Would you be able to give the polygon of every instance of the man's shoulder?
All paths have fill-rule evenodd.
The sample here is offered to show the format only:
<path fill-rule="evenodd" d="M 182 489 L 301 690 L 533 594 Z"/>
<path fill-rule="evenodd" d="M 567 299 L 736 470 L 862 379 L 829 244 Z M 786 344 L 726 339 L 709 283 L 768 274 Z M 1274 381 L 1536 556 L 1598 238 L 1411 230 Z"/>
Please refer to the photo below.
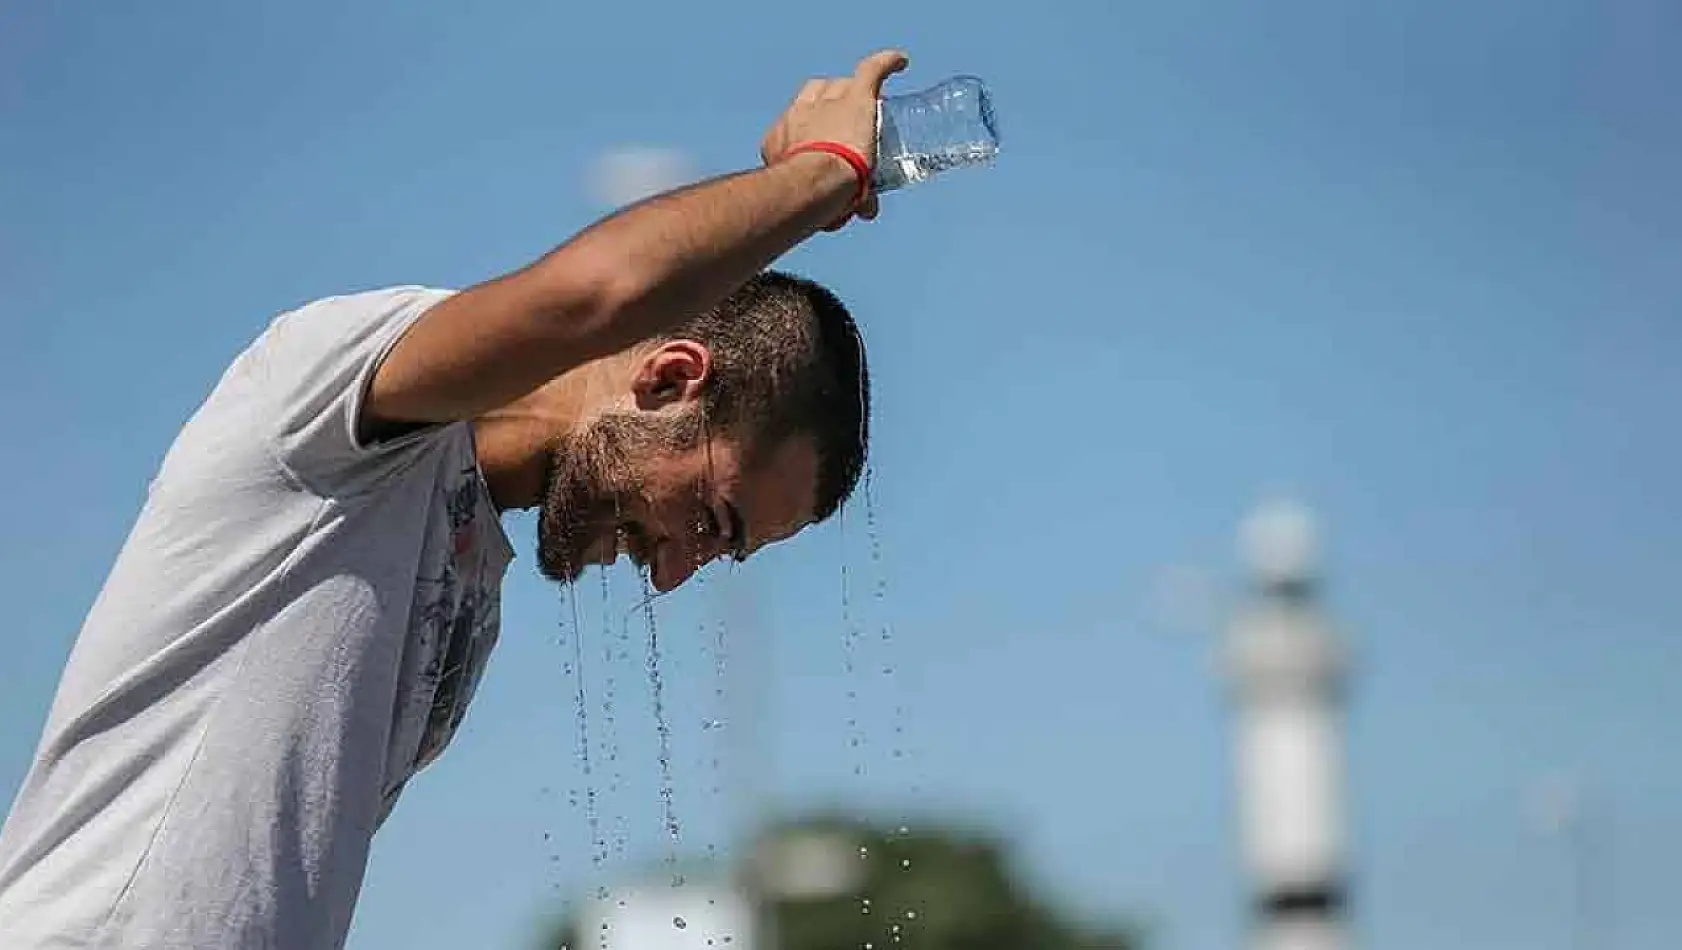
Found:
<path fill-rule="evenodd" d="M 421 284 L 398 284 L 352 290 L 291 302 L 274 311 L 267 324 L 247 348 L 249 355 L 260 355 L 265 362 L 284 364 L 315 359 L 379 335 L 383 328 L 391 327 L 399 332 L 417 316 L 459 291 Z"/>
<path fill-rule="evenodd" d="M 421 284 L 393 284 L 346 291 L 313 298 L 285 312 L 289 315 L 301 312 L 325 310 L 350 310 L 366 312 L 382 312 L 397 306 L 418 302 L 434 302 L 459 293 L 457 289 Z"/>

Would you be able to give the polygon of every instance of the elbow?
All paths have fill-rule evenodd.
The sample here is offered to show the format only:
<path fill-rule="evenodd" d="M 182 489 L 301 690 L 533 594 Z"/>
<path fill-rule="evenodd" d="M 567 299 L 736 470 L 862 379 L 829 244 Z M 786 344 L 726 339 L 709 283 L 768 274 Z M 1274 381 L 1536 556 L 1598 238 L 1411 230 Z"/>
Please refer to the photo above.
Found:
<path fill-rule="evenodd" d="M 637 315 L 647 309 L 655 283 L 643 277 L 634 263 L 581 249 L 563 249 L 544 261 L 533 276 L 543 303 L 536 309 L 585 349 L 597 355 L 615 352 L 639 339 Z"/>

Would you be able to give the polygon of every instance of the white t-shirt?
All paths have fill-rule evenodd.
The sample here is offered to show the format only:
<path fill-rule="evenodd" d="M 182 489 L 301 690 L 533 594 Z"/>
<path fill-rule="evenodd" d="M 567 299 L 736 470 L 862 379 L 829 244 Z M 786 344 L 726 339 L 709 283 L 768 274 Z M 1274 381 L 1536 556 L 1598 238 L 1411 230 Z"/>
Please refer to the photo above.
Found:
<path fill-rule="evenodd" d="M 33 762 L 0 835 L 0 946 L 6 950 L 342 948 L 363 877 L 371 838 L 409 778 L 443 751 L 461 720 L 498 636 L 500 583 L 513 554 L 478 467 L 469 424 L 438 425 L 373 447 L 357 443 L 354 421 L 375 367 L 414 319 L 451 292 L 404 286 L 318 301 L 280 317 L 236 360 L 170 448 L 144 507 L 74 645 Z"/>

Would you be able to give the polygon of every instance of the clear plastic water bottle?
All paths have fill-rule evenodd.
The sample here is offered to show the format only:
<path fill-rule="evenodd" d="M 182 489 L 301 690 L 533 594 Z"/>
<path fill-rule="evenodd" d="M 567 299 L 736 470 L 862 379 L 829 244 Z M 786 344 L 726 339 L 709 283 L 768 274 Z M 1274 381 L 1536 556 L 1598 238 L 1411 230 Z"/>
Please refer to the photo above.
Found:
<path fill-rule="evenodd" d="M 999 151 L 999 139 L 990 94 L 981 79 L 971 76 L 957 76 L 919 92 L 883 98 L 878 107 L 877 160 L 871 187 L 880 194 L 922 181 L 949 169 L 991 163 Z"/>

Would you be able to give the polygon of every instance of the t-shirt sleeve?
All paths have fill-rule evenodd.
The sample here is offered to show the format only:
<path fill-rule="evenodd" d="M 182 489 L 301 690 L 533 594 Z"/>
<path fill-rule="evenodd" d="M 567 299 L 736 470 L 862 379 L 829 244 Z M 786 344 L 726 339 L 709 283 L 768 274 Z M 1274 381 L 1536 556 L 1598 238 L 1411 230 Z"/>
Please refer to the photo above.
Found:
<path fill-rule="evenodd" d="M 321 299 L 278 317 L 266 331 L 260 346 L 263 401 L 269 411 L 267 426 L 276 460 L 307 488 L 326 496 L 353 495 L 376 487 L 383 478 L 418 459 L 448 426 L 434 425 L 411 430 L 396 438 L 366 444 L 358 438 L 358 420 L 376 370 L 401 337 L 425 312 L 454 292 L 420 287 L 401 287 Z"/>

